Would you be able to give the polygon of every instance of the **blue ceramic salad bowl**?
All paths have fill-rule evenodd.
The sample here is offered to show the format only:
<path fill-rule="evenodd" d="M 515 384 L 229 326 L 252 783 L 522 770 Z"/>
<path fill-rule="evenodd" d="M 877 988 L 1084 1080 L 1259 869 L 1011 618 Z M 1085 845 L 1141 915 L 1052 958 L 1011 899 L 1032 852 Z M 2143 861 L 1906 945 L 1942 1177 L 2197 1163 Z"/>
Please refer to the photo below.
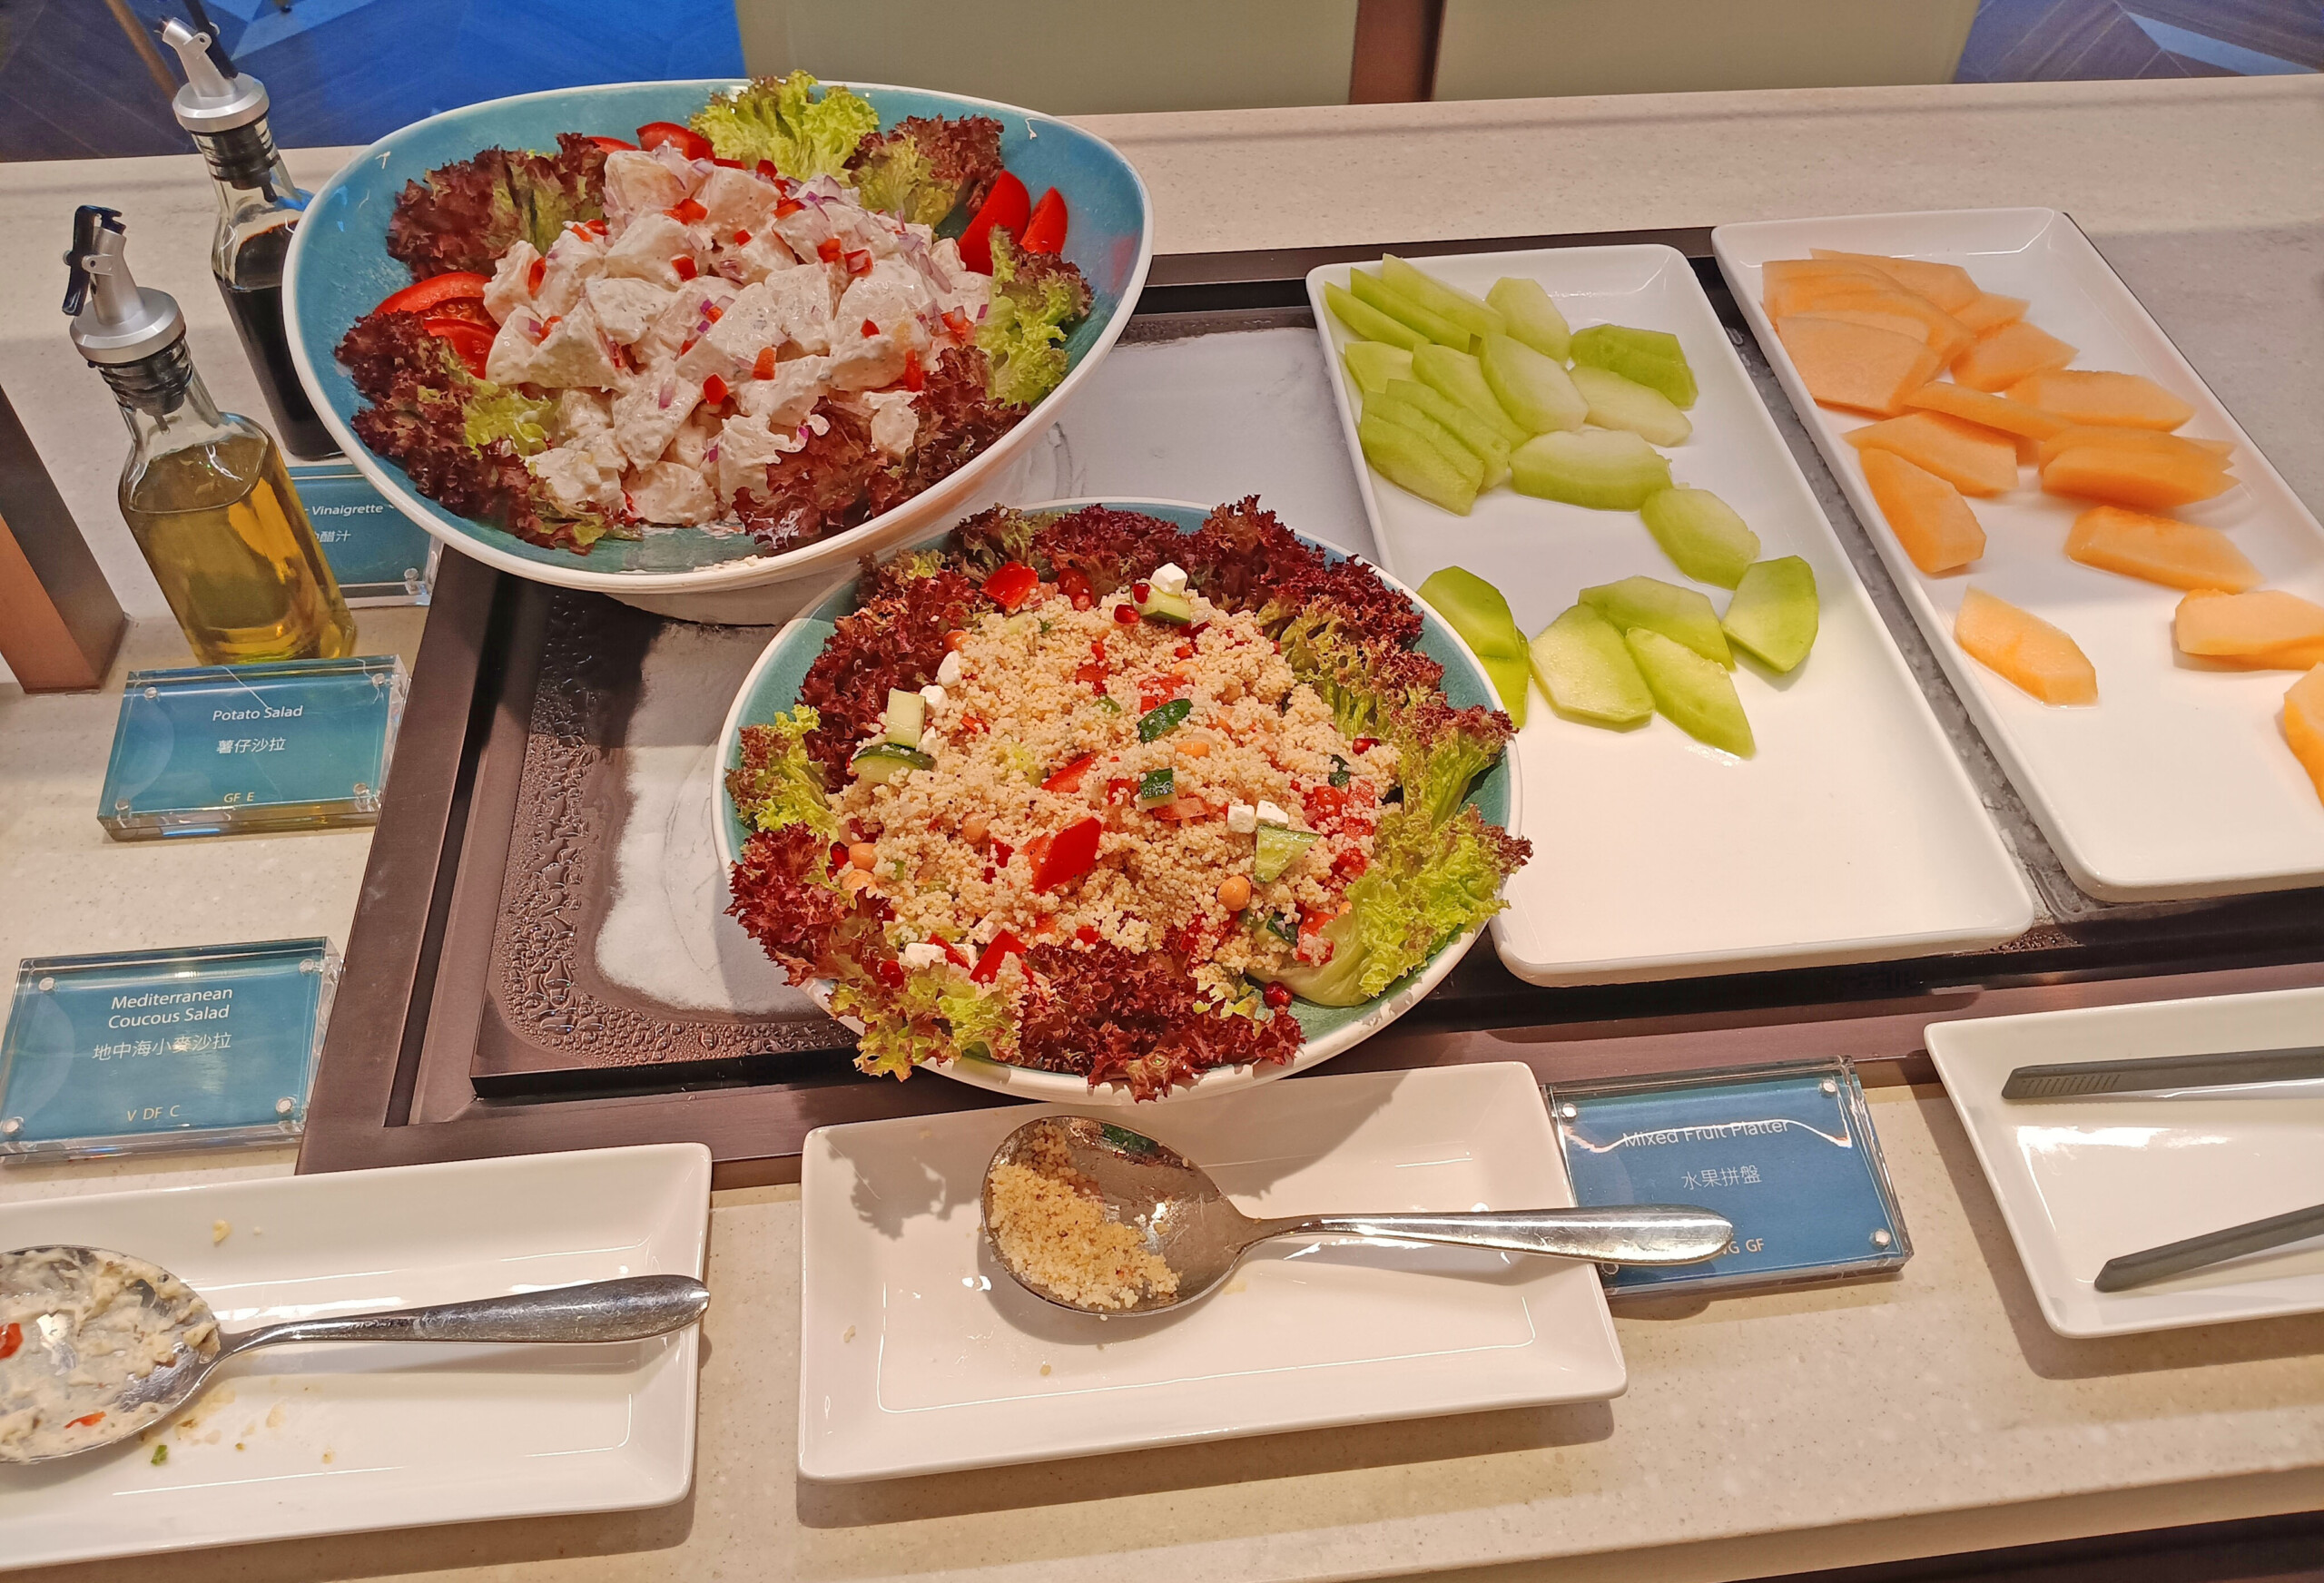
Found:
<path fill-rule="evenodd" d="M 621 595 L 665 595 L 655 606 L 687 615 L 682 596 L 717 596 L 832 571 L 864 553 L 891 547 L 997 497 L 1013 465 L 1045 431 L 1123 331 L 1146 277 L 1152 252 L 1152 207 L 1137 173 L 1112 146 L 1068 123 L 1011 106 L 954 94 L 865 84 L 843 84 L 871 102 L 886 130 L 909 116 L 989 115 L 1001 122 L 1003 162 L 1036 194 L 1055 186 L 1072 216 L 1062 256 L 1080 269 L 1093 289 L 1093 306 L 1065 343 L 1071 365 L 1066 379 L 985 452 L 920 495 L 854 528 L 779 555 L 763 554 L 751 536 L 691 528 L 656 530 L 639 541 L 600 540 L 586 556 L 528 543 L 501 529 L 456 515 L 418 491 L 401 469 L 365 448 L 350 426 L 364 402 L 332 351 L 348 329 L 410 276 L 386 250 L 387 225 L 405 183 L 488 148 L 554 150 L 560 132 L 628 137 L 653 121 L 684 122 L 734 81 L 707 80 L 577 87 L 510 97 L 446 112 L 401 129 L 359 153 L 318 192 L 295 232 L 285 271 L 284 311 L 291 353 L 321 418 L 349 457 L 387 498 L 438 538 L 472 558 L 531 579 Z"/>

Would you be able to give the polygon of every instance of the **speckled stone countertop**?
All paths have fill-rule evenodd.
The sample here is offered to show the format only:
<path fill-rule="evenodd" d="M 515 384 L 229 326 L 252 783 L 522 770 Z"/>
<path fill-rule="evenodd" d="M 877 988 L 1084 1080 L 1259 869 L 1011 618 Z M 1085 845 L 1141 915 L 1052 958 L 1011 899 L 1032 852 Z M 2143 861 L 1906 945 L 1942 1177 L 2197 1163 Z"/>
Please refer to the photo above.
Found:
<path fill-rule="evenodd" d="M 2077 1343 L 2046 1330 L 1966 1143 L 1941 1094 L 1883 1090 L 1873 1110 L 1916 1248 L 1900 1279 L 1620 1317 L 1631 1388 L 1613 1403 L 1387 1425 L 860 1487 L 802 1487 L 794 1474 L 799 1214 L 793 1188 L 716 1195 L 696 1490 L 662 1511 L 462 1527 L 217 1551 L 166 1563 L 185 1582 L 367 1577 L 660 1578 L 1302 1579 L 1425 1573 L 1475 1579 L 1718 1579 L 2324 1506 L 2324 1316 Z M 2324 80 L 1846 90 L 1107 118 L 1092 123 L 1134 158 L 1157 198 L 1162 251 L 1662 226 L 1855 211 L 2047 203 L 2074 213 L 2310 505 L 2324 504 Z M 24 954 L 318 932 L 344 942 L 368 843 L 360 832 L 113 846 L 92 816 L 117 694 L 30 700 L 0 684 L 0 965 Z M 162 609 L 110 501 L 123 442 L 103 391 L 66 348 L 47 282 L 74 202 L 108 201 L 130 213 L 142 278 L 180 296 L 211 383 L 229 407 L 256 400 L 203 269 L 210 195 L 191 159 L 0 166 L 0 268 L 20 285 L 0 306 L 0 376 L 132 610 Z M 0 1170 L 0 1197 L 22 1198 L 290 1170 L 287 1153 Z M 416 612 L 366 612 L 364 650 L 413 650 Z M 133 637 L 132 664 L 182 662 L 166 621 Z M 145 1577 L 152 1562 L 52 1571 L 74 1582 Z M 334 153 L 294 154 L 302 180 L 328 174 Z"/>

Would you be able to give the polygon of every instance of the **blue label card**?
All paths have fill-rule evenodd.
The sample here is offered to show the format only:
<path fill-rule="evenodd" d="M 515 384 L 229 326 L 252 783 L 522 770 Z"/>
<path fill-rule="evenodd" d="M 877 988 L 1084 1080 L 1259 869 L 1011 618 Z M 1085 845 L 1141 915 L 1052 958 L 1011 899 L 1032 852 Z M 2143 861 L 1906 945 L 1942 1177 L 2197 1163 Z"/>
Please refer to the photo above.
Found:
<path fill-rule="evenodd" d="M 0 1155 L 91 1155 L 284 1139 L 302 1131 L 310 1085 L 340 972 L 340 959 L 325 939 L 30 959 L 21 963 L 0 1048 Z"/>
<path fill-rule="evenodd" d="M 1547 1094 L 1579 1204 L 1590 1206 L 1653 1203 L 1691 1204 L 1713 1210 L 1734 1223 L 1737 1235 L 1728 1253 L 1703 1264 L 1659 1268 L 1624 1267 L 1606 1274 L 1610 1293 L 1781 1284 L 1892 1269 L 1905 1263 L 1911 1252 L 1856 1074 L 1846 1061 L 1831 1060 L 1549 1088 Z"/>
<path fill-rule="evenodd" d="M 357 467 L 341 460 L 290 466 L 292 482 L 342 593 L 350 605 L 427 605 L 429 601 L 440 544 L 386 499 Z"/>
<path fill-rule="evenodd" d="M 400 660 L 389 656 L 136 672 L 128 676 L 97 817 L 120 840 L 375 823 L 408 684 Z"/>

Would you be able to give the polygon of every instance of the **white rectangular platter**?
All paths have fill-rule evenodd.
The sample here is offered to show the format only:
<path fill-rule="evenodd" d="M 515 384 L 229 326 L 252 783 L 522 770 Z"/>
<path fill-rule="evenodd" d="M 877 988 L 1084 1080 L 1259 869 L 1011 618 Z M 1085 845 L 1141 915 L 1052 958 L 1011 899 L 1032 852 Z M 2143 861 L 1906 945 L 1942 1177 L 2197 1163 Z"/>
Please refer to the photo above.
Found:
<path fill-rule="evenodd" d="M 155 1440 L 37 1467 L 0 1468 L 0 1567 L 13 1568 L 424 1524 L 652 1507 L 682 1499 L 692 1481 L 698 1327 L 633 1344 L 566 1348 L 340 1343 L 270 1348 L 228 1364 L 214 1385 Z M 294 1318 L 472 1299 L 636 1273 L 703 1274 L 711 1159 L 701 1145 L 672 1144 L 0 1204 L 0 1249 L 58 1242 L 109 1247 L 161 1263 L 202 1293 L 230 1332 Z"/>
<path fill-rule="evenodd" d="M 1665 246 L 1627 246 L 1432 257 L 1415 261 L 1443 281 L 1481 295 L 1503 275 L 1537 279 L 1577 329 L 1605 321 L 1677 334 L 1700 387 L 1689 439 L 1667 450 L 1677 482 L 1715 491 L 1754 528 L 1768 557 L 1799 556 L 1812 565 L 1821 603 L 1820 633 L 1810 657 L 1786 677 L 1741 659 L 1734 677 L 1758 746 L 1748 762 L 1698 742 L 1659 716 L 1637 731 L 1612 732 L 1558 717 L 1537 686 L 1517 744 L 1525 799 L 1521 825 L 1534 856 L 1511 882 L 1494 935 L 1503 963 L 1537 984 L 1609 982 L 1898 958 L 1992 945 L 2024 932 L 2034 907 L 2021 875 L 1835 536 L 1683 255 Z M 1352 337 L 1324 305 L 1323 283 L 1346 284 L 1348 265 L 1315 270 L 1306 282 L 1332 368 L 1345 442 L 1385 568 L 1414 585 L 1443 566 L 1461 565 L 1498 585 L 1528 637 L 1574 603 L 1581 588 L 1639 574 L 1686 584 L 1635 512 L 1598 511 L 1492 489 L 1460 517 L 1390 485 L 1365 466 L 1355 437 L 1361 400 L 1337 352 Z M 1702 588 L 1723 610 L 1725 591 Z"/>
<path fill-rule="evenodd" d="M 803 1154 L 800 1470 L 831 1481 L 877 1479 L 1366 1421 L 1609 1398 L 1625 1389 L 1626 1373 L 1596 1271 L 1587 1264 L 1465 1249 L 1287 1239 L 1261 1245 L 1212 1297 L 1160 1316 L 1108 1321 L 1059 1310 L 1024 1292 L 995 1263 L 981 1231 L 979 1195 L 983 1171 L 1000 1140 L 1029 1120 L 1070 1107 L 1010 1107 L 817 1129 Z M 1304 1078 L 1144 1111 L 1128 1123 L 1207 1167 L 1237 1206 L 1253 1214 L 1564 1206 L 1573 1201 L 1536 1079 L 1521 1063 Z"/>
<path fill-rule="evenodd" d="M 2240 485 L 2215 499 L 2165 514 L 2229 531 L 2273 586 L 2324 602 L 2324 531 L 2071 219 L 2050 209 L 2017 209 L 1807 219 L 1723 226 L 1713 231 L 1717 259 L 1782 381 L 1966 706 L 2075 883 L 2101 900 L 2142 901 L 2252 892 L 2324 882 L 2324 807 L 2282 739 L 2278 719 L 2293 672 L 2206 670 L 2175 654 L 2170 628 L 2178 592 L 2071 562 L 2062 547 L 2074 517 L 2090 504 L 2042 494 L 2030 468 L 2020 489 L 1971 505 L 1988 535 L 1987 553 L 1967 571 L 1932 577 L 1912 565 L 1870 496 L 1855 447 L 1841 437 L 1869 419 L 1814 404 L 1761 307 L 1761 263 L 1808 254 L 1813 247 L 1923 258 L 1965 266 L 1986 291 L 2029 300 L 2028 320 L 2080 349 L 2073 368 L 2143 374 L 2196 408 L 2183 436 L 2233 440 Z M 2095 707 L 2047 707 L 1966 656 L 1951 636 L 1963 591 L 1971 583 L 2066 630 L 2096 667 L 2101 701 Z"/>
<path fill-rule="evenodd" d="M 2324 989 L 2308 989 L 1931 1023 L 1927 1045 L 1998 1203 L 2046 1322 L 2062 1335 L 2092 1337 L 2324 1311 L 2324 1238 L 2254 1254 L 2128 1291 L 2098 1293 L 2092 1283 L 2109 1258 L 2324 1203 L 2324 1084 L 2270 1085 L 2270 1090 L 2004 1103 L 1998 1096 L 2011 1069 L 2024 1064 L 2152 1057 L 2314 1045 L 2324 1020 Z"/>

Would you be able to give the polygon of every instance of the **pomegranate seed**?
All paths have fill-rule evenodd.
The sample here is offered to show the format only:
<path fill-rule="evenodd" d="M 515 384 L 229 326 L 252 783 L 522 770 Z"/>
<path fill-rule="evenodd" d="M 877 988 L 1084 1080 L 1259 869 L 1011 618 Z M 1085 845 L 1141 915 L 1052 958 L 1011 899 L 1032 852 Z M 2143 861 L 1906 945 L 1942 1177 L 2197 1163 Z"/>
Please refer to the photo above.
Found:
<path fill-rule="evenodd" d="M 1293 998 L 1292 991 L 1281 981 L 1272 981 L 1265 986 L 1263 994 L 1265 1003 L 1269 1008 L 1279 1009 L 1288 1007 Z"/>
<path fill-rule="evenodd" d="M 1366 736 L 1354 739 L 1352 745 L 1353 751 L 1359 754 L 1366 752 L 1377 744 L 1377 739 Z"/>
<path fill-rule="evenodd" d="M 1147 602 L 1151 596 L 1150 585 L 1143 580 L 1133 584 L 1131 592 L 1135 601 L 1142 604 Z"/>
<path fill-rule="evenodd" d="M 1128 603 L 1115 606 L 1114 618 L 1117 623 L 1122 624 L 1134 624 L 1139 620 L 1136 611 Z"/>

